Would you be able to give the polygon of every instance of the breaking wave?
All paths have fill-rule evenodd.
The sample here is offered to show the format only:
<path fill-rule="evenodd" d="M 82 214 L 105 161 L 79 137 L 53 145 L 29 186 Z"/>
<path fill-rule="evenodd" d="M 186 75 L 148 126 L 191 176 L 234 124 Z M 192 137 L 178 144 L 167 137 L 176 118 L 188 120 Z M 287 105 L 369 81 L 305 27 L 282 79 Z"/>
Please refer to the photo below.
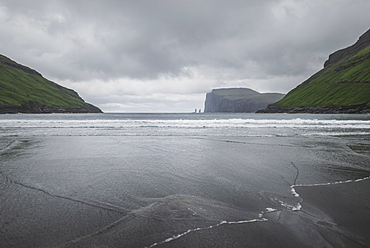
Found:
<path fill-rule="evenodd" d="M 284 136 L 297 135 L 329 135 L 368 134 L 370 130 L 370 118 L 364 117 L 351 119 L 335 116 L 331 118 L 325 117 L 318 115 L 308 115 L 296 117 L 288 116 L 283 114 L 277 115 L 233 114 L 161 114 L 105 114 L 93 115 L 54 114 L 41 116 L 27 115 L 18 115 L 2 117 L 0 120 L 0 130 L 9 135 L 19 134 L 18 133 L 33 135 L 74 135 L 78 136 L 85 135 L 118 135 L 122 136 L 127 135 L 139 136 L 158 135 L 162 136 L 171 135 L 191 135 L 195 136 L 206 135 L 214 135 L 223 136 L 228 135 L 251 136 L 273 136 L 280 135 Z"/>

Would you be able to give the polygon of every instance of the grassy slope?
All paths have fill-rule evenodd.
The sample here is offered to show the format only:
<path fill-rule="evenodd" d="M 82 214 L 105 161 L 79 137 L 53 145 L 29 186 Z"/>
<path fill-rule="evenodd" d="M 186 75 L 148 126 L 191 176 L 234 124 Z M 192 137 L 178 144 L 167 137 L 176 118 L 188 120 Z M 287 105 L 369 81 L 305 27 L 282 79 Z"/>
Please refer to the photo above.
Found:
<path fill-rule="evenodd" d="M 282 107 L 295 107 L 332 106 L 348 106 L 364 104 L 370 104 L 370 45 L 353 55 L 350 55 L 331 65 L 323 69 L 315 74 L 305 82 L 300 85 L 288 93 L 283 99 L 275 104 Z"/>
<path fill-rule="evenodd" d="M 229 100 L 239 100 L 248 99 L 256 101 L 277 101 L 275 100 L 281 98 L 283 94 L 275 93 L 260 93 L 250 89 L 244 88 L 228 88 L 226 89 L 218 89 L 211 91 L 215 94 Z"/>
<path fill-rule="evenodd" d="M 52 82 L 44 78 L 35 71 L 27 67 L 20 65 L 13 61 L 5 57 L 0 55 L 0 105 L 8 105 L 19 106 L 29 101 L 33 101 L 47 106 L 60 106 L 70 108 L 74 108 L 88 105 L 78 96 L 78 94 L 74 91 L 66 88 Z"/>

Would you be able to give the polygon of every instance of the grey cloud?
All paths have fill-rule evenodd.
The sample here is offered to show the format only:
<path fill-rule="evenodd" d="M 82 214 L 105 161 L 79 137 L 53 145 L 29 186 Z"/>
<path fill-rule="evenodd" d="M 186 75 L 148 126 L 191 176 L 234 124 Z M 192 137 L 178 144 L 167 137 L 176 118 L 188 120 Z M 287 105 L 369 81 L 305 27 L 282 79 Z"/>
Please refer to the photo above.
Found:
<path fill-rule="evenodd" d="M 199 63 L 217 63 L 219 59 L 221 64 L 227 57 L 228 49 L 238 49 L 232 48 L 215 47 L 211 44 L 223 42 L 245 31 L 245 26 L 253 30 L 252 24 L 262 8 L 253 1 L 214 2 L 210 1 L 113 1 L 106 2 L 90 0 L 88 4 L 84 1 L 50 1 L 45 4 L 35 3 L 31 4 L 23 2 L 17 5 L 6 0 L 10 9 L 22 14 L 34 22 L 44 27 L 51 36 L 67 35 L 73 44 L 66 53 L 59 56 L 64 60 L 67 67 L 61 67 L 66 74 L 59 73 L 62 78 L 79 74 L 81 78 L 75 77 L 78 79 L 98 76 L 106 78 L 126 76 L 137 78 L 155 78 L 164 73 L 177 74 L 181 73 L 181 68 Z M 213 53 L 224 52 L 222 59 L 214 58 Z M 83 33 L 93 28 L 93 34 L 90 38 L 88 34 Z M 207 50 L 217 48 L 218 50 Z"/>
<path fill-rule="evenodd" d="M 128 89 L 121 96 L 136 94 L 137 90 L 133 85 L 139 81 L 146 81 L 151 91 L 146 94 L 154 94 L 169 88 L 171 94 L 177 89 L 180 94 L 207 92 L 212 88 L 234 86 L 246 86 L 266 91 L 286 91 L 298 84 L 311 74 L 320 69 L 330 53 L 354 43 L 358 37 L 369 28 L 370 20 L 369 12 L 370 0 L 335 0 L 331 1 L 311 0 L 237 0 L 233 1 L 219 0 L 188 1 L 172 0 L 159 0 L 153 1 L 133 0 L 123 1 L 77 0 L 73 1 L 63 0 L 1 0 L 0 5 L 0 39 L 1 53 L 38 70 L 45 76 L 58 82 L 66 82 L 69 86 L 88 85 L 88 81 L 95 81 L 96 96 L 101 94 L 101 88 L 109 82 L 116 81 L 116 85 Z M 94 93 L 82 87 L 77 87 L 81 93 L 94 99 Z M 104 101 L 110 101 L 107 94 Z"/>

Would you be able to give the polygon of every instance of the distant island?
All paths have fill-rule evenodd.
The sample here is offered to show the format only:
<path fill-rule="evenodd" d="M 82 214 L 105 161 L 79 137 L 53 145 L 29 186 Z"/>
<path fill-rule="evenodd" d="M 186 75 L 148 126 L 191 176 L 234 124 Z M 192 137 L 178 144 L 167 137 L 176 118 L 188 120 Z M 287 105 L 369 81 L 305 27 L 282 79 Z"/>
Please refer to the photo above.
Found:
<path fill-rule="evenodd" d="M 255 112 L 258 110 L 265 108 L 270 104 L 276 102 L 284 97 L 284 94 L 276 93 L 260 93 L 251 89 L 247 88 L 223 88 L 219 89 L 213 89 L 212 92 L 206 94 L 206 96 L 204 112 L 212 113 L 217 112 L 238 112 L 242 113 L 249 112 Z"/>
<path fill-rule="evenodd" d="M 257 112 L 262 113 L 357 113 L 370 113 L 370 30 L 367 30 L 354 45 L 338 51 L 334 52 L 324 64 L 324 68 L 312 76 L 287 94 L 282 100 L 270 105 L 265 109 Z"/>
<path fill-rule="evenodd" d="M 28 67 L 21 65 L 2 55 L 0 55 L 0 114 L 11 113 L 101 113 L 102 111 L 97 107 L 86 102 L 74 91 L 59 85 L 46 79 L 38 72 Z"/>

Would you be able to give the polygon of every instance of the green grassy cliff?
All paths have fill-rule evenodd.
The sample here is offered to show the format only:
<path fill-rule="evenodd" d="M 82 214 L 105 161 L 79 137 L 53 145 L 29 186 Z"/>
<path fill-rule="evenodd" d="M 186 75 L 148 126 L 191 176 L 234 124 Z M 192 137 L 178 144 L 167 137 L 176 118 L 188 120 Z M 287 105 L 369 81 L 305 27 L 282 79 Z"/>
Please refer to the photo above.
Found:
<path fill-rule="evenodd" d="M 282 99 L 261 112 L 295 112 L 318 113 L 370 113 L 370 30 L 368 30 L 355 44 L 347 48 L 338 51 L 330 55 L 328 60 L 324 63 L 324 68 L 315 74 L 291 91 Z"/>
<path fill-rule="evenodd" d="M 60 113 L 68 112 L 77 113 L 102 112 L 99 108 L 87 103 L 74 91 L 61 86 L 46 79 L 39 73 L 34 70 L 15 62 L 4 56 L 0 55 L 0 113 L 51 113 L 55 112 Z"/>

